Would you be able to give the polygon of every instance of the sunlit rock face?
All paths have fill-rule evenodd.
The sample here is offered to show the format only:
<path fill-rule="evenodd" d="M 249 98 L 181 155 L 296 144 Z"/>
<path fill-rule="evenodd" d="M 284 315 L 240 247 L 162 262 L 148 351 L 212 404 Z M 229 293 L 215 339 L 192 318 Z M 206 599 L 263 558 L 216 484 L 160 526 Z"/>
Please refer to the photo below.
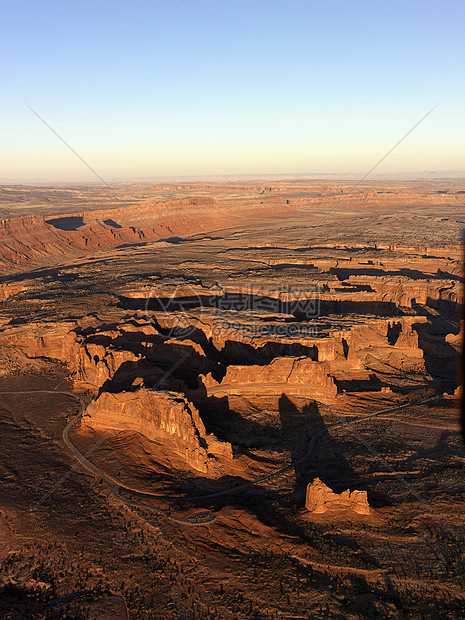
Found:
<path fill-rule="evenodd" d="M 85 421 L 95 430 L 102 431 L 117 430 L 115 431 L 128 430 L 140 433 L 152 441 L 165 445 L 185 461 L 188 466 L 202 473 L 207 473 L 209 458 L 217 456 L 225 458 L 232 458 L 232 452 L 230 443 L 220 441 L 206 431 L 197 409 L 178 393 L 148 390 L 143 386 L 135 391 L 115 393 L 104 392 L 86 408 Z"/>
<path fill-rule="evenodd" d="M 235 204 L 236 213 L 232 215 L 218 208 L 217 201 L 210 197 L 195 197 L 159 203 L 150 199 L 137 205 L 101 210 L 92 210 L 91 215 L 87 211 L 70 213 L 48 218 L 43 215 L 30 215 L 0 219 L 0 273 L 4 266 L 29 265 L 64 257 L 72 257 L 83 253 L 114 248 L 124 244 L 134 244 L 142 242 L 159 242 L 163 239 L 171 239 L 178 235 L 191 234 L 197 231 L 214 230 L 236 221 L 239 213 L 245 222 L 263 217 L 263 209 L 246 201 Z M 271 215 L 275 216 L 294 213 L 293 207 L 282 204 L 273 204 Z"/>
<path fill-rule="evenodd" d="M 347 490 L 339 494 L 335 493 L 317 477 L 313 482 L 307 486 L 305 507 L 309 511 L 316 514 L 322 514 L 331 510 L 337 510 L 352 511 L 358 514 L 365 515 L 370 515 L 370 509 L 366 491 L 355 490 L 353 491 Z"/>

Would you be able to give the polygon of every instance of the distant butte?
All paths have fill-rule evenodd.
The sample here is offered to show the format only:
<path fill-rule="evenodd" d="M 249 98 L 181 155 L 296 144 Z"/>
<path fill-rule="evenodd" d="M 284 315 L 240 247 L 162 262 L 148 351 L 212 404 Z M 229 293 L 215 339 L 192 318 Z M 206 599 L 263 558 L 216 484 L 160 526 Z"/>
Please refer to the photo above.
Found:
<path fill-rule="evenodd" d="M 346 490 L 340 494 L 335 493 L 317 477 L 312 483 L 307 486 L 305 506 L 308 511 L 317 514 L 325 513 L 328 511 L 351 511 L 361 515 L 370 515 L 370 510 L 366 491 L 353 490 L 355 491 Z"/>

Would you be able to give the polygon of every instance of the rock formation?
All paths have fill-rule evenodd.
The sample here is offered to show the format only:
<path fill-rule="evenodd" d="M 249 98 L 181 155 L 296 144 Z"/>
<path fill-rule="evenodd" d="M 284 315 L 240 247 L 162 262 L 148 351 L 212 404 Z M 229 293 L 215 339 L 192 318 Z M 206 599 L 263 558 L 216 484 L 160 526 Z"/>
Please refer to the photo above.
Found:
<path fill-rule="evenodd" d="M 370 508 L 368 503 L 366 491 L 355 490 L 353 491 L 347 490 L 339 494 L 335 493 L 317 477 L 312 483 L 307 486 L 305 507 L 309 511 L 316 514 L 321 514 L 333 510 L 339 510 L 352 511 L 362 515 L 370 515 Z"/>
<path fill-rule="evenodd" d="M 267 392 L 272 393 L 281 393 L 283 389 L 283 384 L 291 384 L 294 392 L 300 387 L 305 393 L 309 391 L 319 399 L 333 399 L 337 393 L 337 388 L 333 379 L 329 374 L 329 364 L 325 362 L 315 362 L 304 357 L 275 358 L 267 366 L 229 366 L 221 385 L 229 386 L 240 385 L 245 386 L 249 383 L 255 390 L 255 386 L 266 386 Z M 203 384 L 214 388 L 220 385 L 208 374 Z"/>
<path fill-rule="evenodd" d="M 142 242 L 158 242 L 165 239 L 221 228 L 240 217 L 246 226 L 248 220 L 263 217 L 265 209 L 248 201 L 234 202 L 232 206 L 236 212 L 232 215 L 226 204 L 222 207 L 210 196 L 161 202 L 147 201 L 131 207 L 124 206 L 112 209 L 67 213 L 47 219 L 41 215 L 13 217 L 0 220 L 0 273 L 3 263 L 8 266 L 6 272 L 16 265 L 42 264 L 55 258 L 117 247 L 123 244 L 136 244 Z M 294 212 L 293 208 L 280 204 L 267 209 L 268 217 Z"/>
<path fill-rule="evenodd" d="M 116 393 L 102 392 L 98 398 L 90 403 L 85 412 L 86 423 L 97 431 L 122 430 L 134 431 L 142 434 L 150 440 L 162 445 L 183 459 L 188 466 L 202 473 L 207 473 L 208 469 L 209 457 L 233 458 L 230 443 L 220 441 L 211 434 L 207 434 L 197 409 L 179 393 L 149 390 L 142 385 L 134 391 Z"/>

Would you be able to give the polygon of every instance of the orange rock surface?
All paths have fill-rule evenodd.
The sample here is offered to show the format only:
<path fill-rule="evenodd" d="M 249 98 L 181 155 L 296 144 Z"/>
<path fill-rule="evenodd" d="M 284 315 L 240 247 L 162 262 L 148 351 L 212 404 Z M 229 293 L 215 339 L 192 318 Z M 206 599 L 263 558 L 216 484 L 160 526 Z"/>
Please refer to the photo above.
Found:
<path fill-rule="evenodd" d="M 333 510 L 346 510 L 355 512 L 361 515 L 370 515 L 370 509 L 366 491 L 355 490 L 353 491 L 347 490 L 339 494 L 335 493 L 317 477 L 312 483 L 307 486 L 305 506 L 308 511 L 317 514 L 321 514 Z"/>

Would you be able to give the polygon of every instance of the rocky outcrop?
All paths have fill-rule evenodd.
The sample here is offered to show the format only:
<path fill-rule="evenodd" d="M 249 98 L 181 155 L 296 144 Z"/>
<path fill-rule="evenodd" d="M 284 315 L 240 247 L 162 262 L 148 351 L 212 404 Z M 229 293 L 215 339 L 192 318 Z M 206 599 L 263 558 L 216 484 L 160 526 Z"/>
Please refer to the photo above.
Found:
<path fill-rule="evenodd" d="M 0 368 L 3 374 L 7 374 L 28 368 L 33 369 L 39 365 L 41 361 L 47 360 L 51 362 L 58 361 L 74 371 L 79 349 L 75 334 L 72 330 L 75 323 L 67 322 L 45 323 L 13 325 L 4 325 L 0 332 Z"/>
<path fill-rule="evenodd" d="M 6 282 L 4 283 L 0 283 L 0 302 L 3 302 L 11 296 L 16 294 L 26 289 L 28 285 L 28 282 Z"/>
<path fill-rule="evenodd" d="M 232 459 L 232 451 L 230 443 L 222 442 L 212 435 L 207 434 L 197 409 L 179 393 L 171 392 L 153 391 L 142 386 L 132 392 L 109 393 L 104 392 L 86 408 L 85 420 L 94 430 L 105 431 L 113 430 L 118 431 L 124 430 L 137 432 L 169 449 L 184 460 L 188 466 L 202 473 L 208 473 L 210 457 Z"/>
<path fill-rule="evenodd" d="M 140 360 L 140 357 L 125 349 L 117 349 L 89 342 L 82 336 L 76 333 L 76 323 L 70 322 L 44 323 L 29 325 L 7 326 L 0 333 L 0 366 L 5 372 L 9 371 L 13 372 L 17 368 L 33 367 L 42 360 L 57 361 L 67 366 L 76 389 L 90 391 L 96 393 L 106 381 L 110 380 L 124 363 L 134 363 Z"/>
<path fill-rule="evenodd" d="M 313 361 L 305 357 L 291 358 L 291 357 L 273 359 L 267 366 L 260 366 L 253 365 L 245 366 L 228 366 L 227 372 L 220 384 L 209 374 L 201 380 L 208 389 L 230 388 L 236 385 L 243 387 L 250 385 L 252 389 L 260 387 L 266 389 L 267 393 L 281 393 L 286 384 L 292 385 L 294 394 L 299 387 L 303 392 L 313 394 L 315 398 L 324 400 L 336 398 L 337 387 L 333 379 L 330 375 L 330 367 L 328 363 Z"/>
<path fill-rule="evenodd" d="M 201 377 L 201 381 L 209 392 L 221 391 L 234 392 L 235 386 L 239 386 L 242 391 L 251 391 L 255 385 L 264 393 L 279 393 L 288 386 L 294 394 L 313 394 L 316 400 L 330 401 L 343 391 L 380 391 L 383 385 L 372 373 L 372 369 L 390 373 L 400 372 L 429 377 L 426 369 L 423 351 L 419 346 L 418 327 L 426 323 L 426 317 L 400 317 L 396 319 L 371 319 L 362 324 L 351 325 L 348 329 L 330 331 L 327 337 L 308 340 L 314 344 L 309 351 L 313 355 L 299 356 L 276 357 L 266 364 L 228 365 L 224 378 L 220 381 L 215 380 L 211 374 Z M 255 348 L 251 347 L 251 351 L 255 350 L 258 358 L 259 350 L 256 345 L 262 341 L 256 338 Z"/>
<path fill-rule="evenodd" d="M 98 390 L 107 381 L 111 380 L 120 367 L 124 364 L 135 364 L 142 358 L 124 349 L 117 350 L 91 343 L 82 343 L 78 349 L 78 353 L 76 357 L 77 367 L 74 379 L 75 388 L 87 388 L 91 390 Z"/>
<path fill-rule="evenodd" d="M 328 511 L 350 511 L 362 515 L 370 515 L 370 509 L 366 491 L 355 490 L 353 491 L 347 490 L 339 494 L 335 493 L 317 477 L 312 483 L 307 486 L 305 506 L 307 510 L 315 514 L 322 514 Z"/>
<path fill-rule="evenodd" d="M 36 370 L 44 360 L 52 364 L 57 361 L 67 365 L 76 390 L 90 392 L 96 398 L 86 409 L 86 420 L 95 430 L 128 430 L 137 432 L 158 443 L 182 459 L 188 467 L 206 473 L 216 460 L 232 459 L 231 445 L 206 432 L 198 411 L 181 393 L 186 387 L 182 380 L 172 376 L 167 377 L 165 371 L 149 363 L 144 356 L 130 350 L 135 338 L 138 343 L 157 335 L 153 325 L 140 323 L 129 318 L 113 329 L 91 317 L 80 321 L 80 327 L 73 322 L 51 323 L 38 323 L 34 325 L 4 326 L 4 331 L 0 331 L 0 376 L 31 368 Z M 189 342 L 179 347 L 193 346 L 197 356 L 202 350 L 194 343 Z M 180 390 L 176 391 L 159 391 L 155 390 Z"/>
<path fill-rule="evenodd" d="M 36 367 L 42 361 L 59 362 L 67 366 L 70 373 L 70 378 L 76 390 L 97 393 L 105 383 L 112 380 L 118 372 L 118 381 L 131 383 L 136 376 L 148 377 L 151 373 L 156 378 L 162 373 L 160 369 L 148 366 L 144 357 L 131 351 L 129 345 L 131 341 L 132 332 L 136 331 L 140 339 L 144 337 L 144 331 L 152 335 L 157 331 L 149 324 L 138 326 L 122 323 L 118 329 L 108 331 L 103 329 L 99 322 L 94 320 L 97 337 L 93 339 L 81 333 L 75 321 L 54 323 L 42 322 L 33 324 L 13 325 L 4 325 L 0 330 L 0 369 L 3 375 L 21 369 Z M 119 339 L 121 344 L 117 348 L 112 344 Z"/>
<path fill-rule="evenodd" d="M 426 374 L 424 352 L 419 346 L 419 338 L 418 329 L 423 328 L 427 321 L 426 317 L 400 317 L 392 320 L 375 320 L 363 325 L 355 326 L 345 332 L 340 332 L 347 344 L 347 360 L 350 364 L 346 368 L 361 369 L 365 367 L 370 368 L 374 359 L 402 372 Z"/>

